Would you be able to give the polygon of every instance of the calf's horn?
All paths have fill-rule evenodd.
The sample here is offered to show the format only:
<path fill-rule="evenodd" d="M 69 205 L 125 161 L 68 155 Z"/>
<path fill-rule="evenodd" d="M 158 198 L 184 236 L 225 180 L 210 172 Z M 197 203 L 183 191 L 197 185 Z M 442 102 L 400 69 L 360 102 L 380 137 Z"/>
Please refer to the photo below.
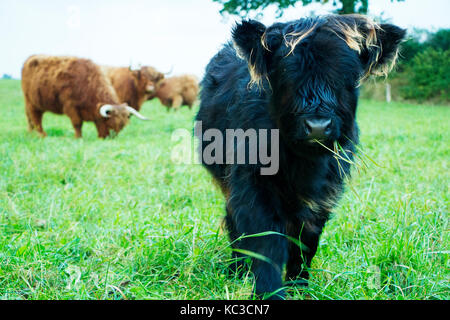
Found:
<path fill-rule="evenodd" d="M 108 118 L 111 116 L 108 114 L 113 108 L 113 106 L 108 104 L 101 106 L 101 109 L 100 107 L 99 112 L 102 117 Z"/>
<path fill-rule="evenodd" d="M 142 120 L 151 120 L 145 117 L 136 110 L 133 108 L 129 106 L 126 106 L 126 108 L 130 113 L 134 115 L 138 118 Z"/>

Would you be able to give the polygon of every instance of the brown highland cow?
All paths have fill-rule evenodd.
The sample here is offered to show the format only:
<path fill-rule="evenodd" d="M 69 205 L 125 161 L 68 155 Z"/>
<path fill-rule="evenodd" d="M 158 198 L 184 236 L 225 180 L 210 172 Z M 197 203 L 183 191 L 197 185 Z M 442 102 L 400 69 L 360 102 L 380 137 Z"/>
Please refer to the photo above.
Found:
<path fill-rule="evenodd" d="M 176 110 L 180 108 L 181 106 L 186 105 L 191 109 L 195 101 L 196 101 L 199 89 L 198 82 L 196 77 L 191 75 L 181 75 L 183 76 L 172 77 L 164 79 L 161 83 L 157 89 L 156 93 L 156 97 L 160 99 L 161 103 L 165 105 L 168 109 L 172 108 Z"/>
<path fill-rule="evenodd" d="M 132 70 L 127 67 L 120 67 L 102 66 L 103 70 L 110 80 L 119 98 L 120 102 L 126 103 L 139 111 L 143 103 L 148 100 L 153 99 L 160 81 L 164 78 L 164 74 L 151 67 L 144 66 L 137 70 Z"/>
<path fill-rule="evenodd" d="M 143 120 L 148 120 L 134 109 L 125 104 L 121 104 L 112 85 L 99 67 L 90 60 L 73 57 L 63 57 L 36 55 L 28 58 L 24 64 L 22 71 L 22 88 L 25 99 L 25 107 L 30 131 L 34 129 L 43 137 L 47 136 L 42 127 L 43 112 L 49 111 L 58 114 L 65 114 L 70 118 L 77 138 L 82 136 L 81 130 L 83 121 L 91 121 L 95 123 L 100 139 L 109 136 L 111 130 L 118 134 L 128 123 L 131 113 Z"/>

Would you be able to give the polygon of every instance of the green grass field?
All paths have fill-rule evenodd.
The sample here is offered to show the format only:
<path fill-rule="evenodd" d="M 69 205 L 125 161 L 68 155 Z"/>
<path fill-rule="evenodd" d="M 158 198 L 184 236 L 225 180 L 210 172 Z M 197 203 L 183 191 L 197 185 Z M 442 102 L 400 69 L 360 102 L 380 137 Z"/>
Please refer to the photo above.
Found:
<path fill-rule="evenodd" d="M 2 80 L 0 84 L 0 232 L 0 299 L 249 299 L 253 283 L 251 276 L 236 278 L 227 276 L 226 270 L 231 251 L 226 234 L 220 227 L 224 211 L 224 199 L 202 166 L 174 164 L 171 160 L 171 151 L 176 142 L 171 140 L 172 132 L 178 128 L 192 128 L 194 112 L 184 108 L 178 112 L 167 112 L 157 101 L 147 102 L 141 112 L 153 118 L 152 122 L 141 122 L 135 119 L 114 139 L 98 140 L 93 123 L 84 123 L 82 139 L 73 139 L 74 131 L 67 117 L 45 114 L 44 127 L 49 137 L 42 139 L 28 132 L 19 80 Z M 388 106 L 382 103 L 362 100 L 358 111 L 362 148 L 379 166 L 369 161 L 366 171 L 354 171 L 351 183 L 325 230 L 312 266 L 310 286 L 306 289 L 294 288 L 288 294 L 288 299 L 449 299 L 449 228 L 448 224 L 450 109 L 446 107 L 392 103 Z"/>

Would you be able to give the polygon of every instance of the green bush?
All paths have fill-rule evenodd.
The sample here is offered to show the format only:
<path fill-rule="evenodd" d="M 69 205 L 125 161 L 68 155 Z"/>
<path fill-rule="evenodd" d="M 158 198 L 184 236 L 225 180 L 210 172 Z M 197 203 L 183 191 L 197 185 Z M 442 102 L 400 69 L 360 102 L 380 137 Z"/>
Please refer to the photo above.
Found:
<path fill-rule="evenodd" d="M 413 99 L 421 101 L 433 99 L 438 100 L 450 100 L 449 86 L 450 82 L 450 50 L 435 49 L 430 47 L 415 56 L 408 65 L 403 76 L 406 76 L 408 80 L 408 84 L 401 90 L 406 99 Z"/>
<path fill-rule="evenodd" d="M 400 73 L 404 71 L 407 66 L 417 54 L 425 50 L 428 46 L 427 41 L 424 42 L 423 39 L 426 39 L 430 37 L 430 34 L 425 30 L 417 30 L 415 29 L 409 33 L 408 38 L 401 44 L 400 53 L 396 68 L 396 72 Z"/>
<path fill-rule="evenodd" d="M 415 100 L 421 102 L 428 100 L 432 102 L 444 103 L 448 104 L 450 102 L 449 89 L 450 85 L 449 72 L 450 29 L 442 29 L 433 33 L 429 31 L 420 29 L 415 29 L 410 32 L 407 40 L 402 43 L 399 58 L 395 70 L 391 72 L 387 81 L 391 86 L 392 99 L 397 101 L 410 100 Z M 384 81 L 380 82 L 366 82 L 363 87 L 361 96 L 365 98 L 379 100 L 385 100 L 386 88 Z"/>
<path fill-rule="evenodd" d="M 440 49 L 445 51 L 450 50 L 450 29 L 442 29 L 431 35 L 429 40 L 427 42 L 429 46 L 435 49 Z"/>

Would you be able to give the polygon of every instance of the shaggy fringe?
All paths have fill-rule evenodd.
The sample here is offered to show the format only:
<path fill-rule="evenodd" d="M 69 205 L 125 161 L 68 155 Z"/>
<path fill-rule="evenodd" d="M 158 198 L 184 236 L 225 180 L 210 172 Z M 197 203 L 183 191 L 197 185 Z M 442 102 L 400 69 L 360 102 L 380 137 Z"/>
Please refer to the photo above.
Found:
<path fill-rule="evenodd" d="M 325 17 L 325 20 L 318 20 L 311 25 L 300 31 L 288 33 L 284 35 L 284 43 L 289 50 L 286 57 L 294 53 L 295 48 L 300 44 L 319 27 L 323 27 L 332 32 L 346 43 L 348 47 L 360 54 L 367 49 L 369 56 L 373 56 L 372 61 L 365 72 L 358 81 L 358 86 L 371 75 L 386 77 L 393 68 L 396 63 L 399 54 L 398 49 L 390 60 L 382 65 L 378 65 L 379 58 L 382 55 L 383 49 L 379 43 L 377 33 L 383 31 L 379 24 L 369 18 L 362 15 L 351 14 L 336 17 L 332 16 Z M 251 79 L 247 87 L 251 88 L 256 85 L 260 89 L 263 83 L 263 75 L 257 72 L 255 65 L 248 63 L 248 67 Z M 266 31 L 260 38 L 262 47 L 269 52 L 271 52 L 266 40 Z M 239 51 L 236 45 L 234 45 L 238 56 L 245 60 L 243 56 Z M 250 54 L 250 61 L 253 54 L 253 50 Z M 264 75 L 267 81 L 268 77 Z"/>
<path fill-rule="evenodd" d="M 286 56 L 286 57 L 293 53 L 297 45 L 299 44 L 306 38 L 316 29 L 318 22 L 316 22 L 306 30 L 303 30 L 299 32 L 295 32 L 287 33 L 284 37 L 284 41 L 286 46 L 290 48 L 290 50 Z"/>

